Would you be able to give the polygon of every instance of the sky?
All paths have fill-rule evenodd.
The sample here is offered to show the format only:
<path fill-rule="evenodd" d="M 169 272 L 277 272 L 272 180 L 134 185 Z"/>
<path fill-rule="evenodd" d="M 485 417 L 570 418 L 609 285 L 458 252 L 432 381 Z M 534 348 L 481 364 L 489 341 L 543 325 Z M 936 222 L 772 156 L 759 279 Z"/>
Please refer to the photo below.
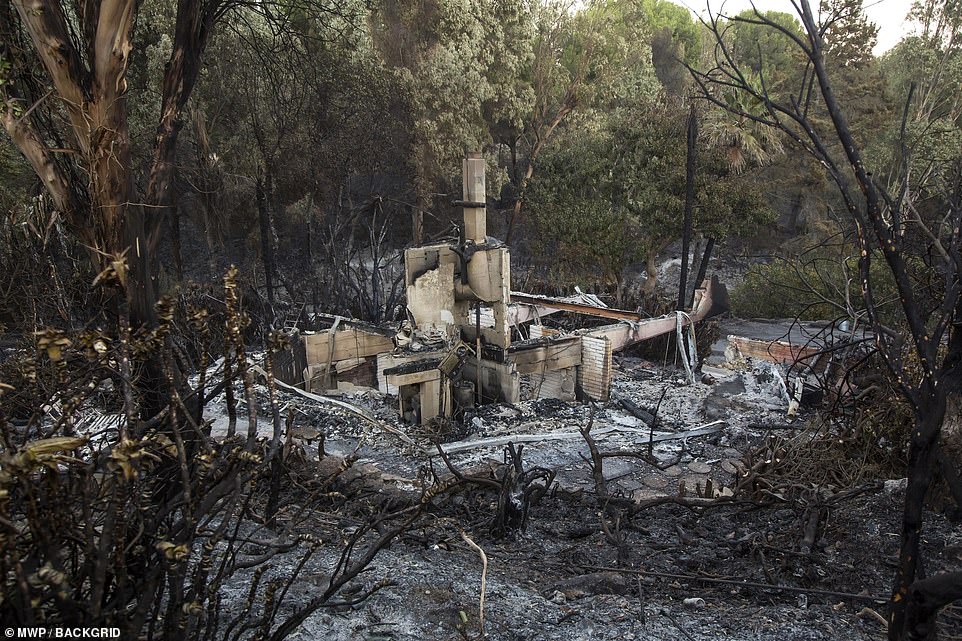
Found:
<path fill-rule="evenodd" d="M 905 17 L 909 10 L 913 0 L 864 0 L 863 5 L 871 21 L 878 25 L 879 29 L 877 44 L 873 52 L 878 56 L 891 48 L 905 35 L 913 29 L 911 23 L 905 22 Z M 710 6 L 713 14 L 723 8 L 726 15 L 735 15 L 745 9 L 751 8 L 751 0 L 671 0 L 676 3 L 687 7 L 700 15 Z M 755 0 L 755 6 L 762 11 L 775 10 L 795 14 L 794 8 L 789 0 Z M 817 6 L 817 0 L 812 0 L 813 7 Z"/>

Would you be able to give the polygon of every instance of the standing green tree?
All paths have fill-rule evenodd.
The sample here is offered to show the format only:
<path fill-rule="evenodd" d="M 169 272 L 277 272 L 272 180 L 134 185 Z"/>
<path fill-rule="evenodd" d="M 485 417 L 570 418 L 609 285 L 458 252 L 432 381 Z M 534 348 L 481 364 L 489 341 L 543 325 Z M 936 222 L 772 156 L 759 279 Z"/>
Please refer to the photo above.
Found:
<path fill-rule="evenodd" d="M 506 242 L 510 242 L 516 226 L 520 222 L 528 184 L 535 172 L 540 158 L 561 127 L 576 110 L 588 111 L 593 108 L 629 103 L 652 93 L 657 83 L 651 63 L 647 21 L 643 6 L 623 0 L 594 0 L 576 11 L 573 3 L 554 0 L 547 0 L 539 4 L 535 17 L 538 33 L 529 75 L 534 94 L 534 105 L 523 124 L 507 142 L 512 151 L 511 175 L 515 194 L 514 204 L 509 215 Z"/>
<path fill-rule="evenodd" d="M 643 0 L 642 7 L 650 34 L 652 65 L 658 78 L 668 95 L 678 98 L 686 96 L 691 80 L 685 65 L 696 64 L 702 53 L 700 25 L 694 20 L 689 10 L 668 0 Z"/>
<path fill-rule="evenodd" d="M 876 44 L 879 28 L 867 18 L 861 0 L 820 0 L 820 17 L 825 45 L 824 56 L 834 64 L 843 67 L 861 67 L 874 63 L 874 57 L 872 51 Z"/>
<path fill-rule="evenodd" d="M 420 244 L 424 236 L 424 215 L 440 182 L 452 173 L 466 150 L 482 150 L 492 143 L 491 126 L 514 126 L 529 107 L 532 91 L 522 79 L 522 71 L 529 64 L 533 34 L 528 3 L 517 0 L 434 0 L 412 3 L 395 0 L 380 0 L 371 15 L 371 29 L 375 45 L 385 65 L 394 71 L 396 82 L 407 99 L 413 118 L 412 160 L 416 201 L 411 208 L 413 241 Z M 489 171 L 489 189 L 497 187 L 497 174 Z"/>
<path fill-rule="evenodd" d="M 654 293 L 657 282 L 657 256 L 666 246 L 681 236 L 686 186 L 686 115 L 674 102 L 655 97 L 576 127 L 567 127 L 544 153 L 541 170 L 530 180 L 529 213 L 535 229 L 535 244 L 559 266 L 555 281 L 568 282 L 574 276 L 593 273 L 615 289 L 618 304 L 625 298 L 630 266 L 644 261 L 646 274 L 641 291 L 647 295 Z M 770 219 L 770 213 L 751 172 L 734 172 L 723 152 L 701 136 L 698 140 L 699 173 L 694 184 L 696 206 L 692 213 L 692 230 L 710 237 L 748 233 Z"/>
<path fill-rule="evenodd" d="M 614 286 L 617 305 L 622 305 L 628 266 L 645 258 L 650 238 L 641 220 L 622 204 L 618 177 L 612 170 L 617 142 L 610 130 L 565 131 L 559 136 L 558 144 L 550 146 L 542 155 L 541 168 L 530 183 L 528 211 L 534 231 L 533 244 L 539 254 L 552 257 L 549 265 L 543 266 L 550 271 L 549 278 L 556 283 L 567 283 L 578 278 L 597 278 L 604 284 Z"/>

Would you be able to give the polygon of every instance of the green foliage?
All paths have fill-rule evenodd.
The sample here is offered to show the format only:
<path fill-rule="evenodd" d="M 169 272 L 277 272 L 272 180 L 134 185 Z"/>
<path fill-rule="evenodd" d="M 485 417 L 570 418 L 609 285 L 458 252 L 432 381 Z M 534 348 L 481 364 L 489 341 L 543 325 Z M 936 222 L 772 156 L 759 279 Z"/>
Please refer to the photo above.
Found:
<path fill-rule="evenodd" d="M 685 188 L 685 113 L 676 108 L 656 102 L 648 102 L 603 118 L 579 122 L 577 128 L 571 128 L 544 154 L 539 174 L 532 181 L 530 189 L 530 214 L 535 221 L 541 251 L 570 273 L 594 269 L 611 284 L 622 285 L 629 266 L 651 256 L 680 235 Z M 723 154 L 702 141 L 698 153 L 696 232 L 715 237 L 745 234 L 772 219 L 751 174 L 733 174 Z"/>
<path fill-rule="evenodd" d="M 949 202 L 957 188 L 959 172 L 962 167 L 962 91 L 962 48 L 958 45 L 962 32 L 962 18 L 951 12 L 953 1 L 934 1 L 915 3 L 911 16 L 921 21 L 919 32 L 904 39 L 881 59 L 880 66 L 895 113 L 886 127 L 880 128 L 873 140 L 871 152 L 879 168 L 878 172 L 890 183 L 900 179 L 906 160 L 925 169 L 908 173 L 906 198 L 920 218 L 937 233 L 945 232 L 941 221 L 945 213 L 944 203 Z"/>
<path fill-rule="evenodd" d="M 578 75 L 579 67 L 584 67 L 584 82 L 579 88 L 579 102 L 588 107 L 615 107 L 649 98 L 657 91 L 658 83 L 651 64 L 650 37 L 652 32 L 645 6 L 625 0 L 594 1 L 572 18 L 571 54 L 561 57 L 572 76 Z"/>
<path fill-rule="evenodd" d="M 160 83 L 173 46 L 171 35 L 174 31 L 175 17 L 175 6 L 163 0 L 145 0 L 139 7 L 137 26 L 134 35 L 134 45 L 127 77 L 128 85 L 128 116 L 131 140 L 135 155 L 146 157 L 150 150 L 160 116 L 161 90 Z"/>
<path fill-rule="evenodd" d="M 873 59 L 872 50 L 877 42 L 878 26 L 868 20 L 863 8 L 862 0 L 821 0 L 820 11 L 825 28 L 824 36 L 826 57 L 835 63 L 844 67 L 854 66 L 859 67 L 871 63 Z"/>
<path fill-rule="evenodd" d="M 751 267 L 742 282 L 731 291 L 731 308 L 734 315 L 744 318 L 797 318 L 801 320 L 825 320 L 843 317 L 865 321 L 865 308 L 860 285 L 857 253 L 854 248 L 842 246 L 837 248 L 825 248 L 794 257 L 776 258 L 773 262 Z M 870 262 L 870 276 L 877 305 L 877 312 L 884 323 L 895 326 L 901 314 L 897 292 L 890 272 L 879 254 Z"/>
<path fill-rule="evenodd" d="M 792 38 L 778 30 L 758 23 L 759 17 L 754 10 L 749 9 L 742 12 L 728 23 L 725 38 L 733 58 L 745 69 L 749 69 L 757 76 L 764 76 L 767 90 L 776 95 L 784 91 L 792 92 L 799 68 L 800 57 Z M 802 31 L 801 26 L 796 17 L 789 13 L 770 11 L 761 12 L 761 17 L 774 23 L 797 37 L 801 37 Z"/>
<path fill-rule="evenodd" d="M 691 64 L 695 64 L 700 56 L 701 43 L 699 26 L 689 10 L 685 7 L 666 0 L 642 0 L 641 9 L 646 18 L 649 31 L 653 33 L 662 30 L 668 30 L 673 40 L 679 44 L 682 61 Z"/>
<path fill-rule="evenodd" d="M 491 126 L 518 127 L 532 105 L 533 93 L 523 76 L 532 59 L 534 24 L 527 4 L 518 0 L 436 0 L 420 3 L 408 3 L 397 0 L 383 0 L 377 4 L 371 19 L 374 42 L 382 61 L 393 73 L 413 115 L 414 160 L 419 192 L 431 191 L 435 179 L 460 172 L 460 159 L 466 149 L 481 150 L 492 142 Z M 497 180 L 491 180 L 490 188 L 498 190 Z"/>
<path fill-rule="evenodd" d="M 962 0 L 915 0 L 912 5 L 907 18 L 920 24 L 922 28 L 919 36 L 940 46 L 949 46 L 954 43 L 956 48 L 960 47 L 957 37 L 962 26 Z"/>
<path fill-rule="evenodd" d="M 691 81 L 686 65 L 697 65 L 702 52 L 700 28 L 689 10 L 668 0 L 644 0 L 641 6 L 646 18 L 651 40 L 651 49 L 652 65 L 661 84 L 669 94 L 678 97 L 684 96 Z"/>
<path fill-rule="evenodd" d="M 611 283 L 622 283 L 624 268 L 643 258 L 649 246 L 640 219 L 616 203 L 621 186 L 609 163 L 613 141 L 610 131 L 591 130 L 567 137 L 543 155 L 540 170 L 530 185 L 529 212 L 536 227 L 538 254 L 553 257 L 554 266 L 562 278 L 585 277 L 592 274 Z"/>
<path fill-rule="evenodd" d="M 648 103 L 612 120 L 613 137 L 616 141 L 617 174 L 622 178 L 621 197 L 627 208 L 640 218 L 655 249 L 680 235 L 685 186 L 686 140 L 686 113 L 671 104 Z M 735 236 L 749 233 L 759 225 L 771 221 L 771 211 L 762 200 L 759 188 L 751 174 L 740 175 L 732 171 L 725 153 L 711 145 L 711 139 L 700 135 L 697 153 L 695 231 L 714 237 Z"/>

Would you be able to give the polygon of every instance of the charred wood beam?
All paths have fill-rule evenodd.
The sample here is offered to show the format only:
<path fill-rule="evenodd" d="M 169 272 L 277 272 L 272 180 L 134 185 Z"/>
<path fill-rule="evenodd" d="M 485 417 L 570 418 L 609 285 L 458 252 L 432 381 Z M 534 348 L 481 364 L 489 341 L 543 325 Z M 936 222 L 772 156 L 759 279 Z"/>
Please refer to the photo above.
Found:
<path fill-rule="evenodd" d="M 689 265 L 689 248 L 691 239 L 693 222 L 693 211 L 696 197 L 695 190 L 696 158 L 697 149 L 696 142 L 698 133 L 697 114 L 694 102 L 692 101 L 687 123 L 686 189 L 686 193 L 684 207 L 681 268 L 677 306 L 677 310 L 683 310 L 685 305 Z"/>
<path fill-rule="evenodd" d="M 628 398 L 622 398 L 617 400 L 624 409 L 637 418 L 643 421 L 647 426 L 654 427 L 656 418 L 654 414 L 642 408 Z"/>
<path fill-rule="evenodd" d="M 511 297 L 511 302 L 540 306 L 560 310 L 618 320 L 634 321 L 647 320 L 644 316 L 636 312 L 609 308 L 604 308 L 552 298 L 512 292 Z"/>

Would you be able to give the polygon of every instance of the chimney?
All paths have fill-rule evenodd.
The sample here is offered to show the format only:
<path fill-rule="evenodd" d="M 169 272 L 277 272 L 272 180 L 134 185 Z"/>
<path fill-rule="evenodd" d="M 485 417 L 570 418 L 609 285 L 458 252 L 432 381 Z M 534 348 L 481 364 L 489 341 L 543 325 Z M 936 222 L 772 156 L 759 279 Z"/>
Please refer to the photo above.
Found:
<path fill-rule="evenodd" d="M 477 244 L 483 244 L 486 240 L 486 216 L 485 161 L 480 152 L 468 152 L 463 162 L 463 198 L 464 236 L 466 241 L 472 241 Z"/>

